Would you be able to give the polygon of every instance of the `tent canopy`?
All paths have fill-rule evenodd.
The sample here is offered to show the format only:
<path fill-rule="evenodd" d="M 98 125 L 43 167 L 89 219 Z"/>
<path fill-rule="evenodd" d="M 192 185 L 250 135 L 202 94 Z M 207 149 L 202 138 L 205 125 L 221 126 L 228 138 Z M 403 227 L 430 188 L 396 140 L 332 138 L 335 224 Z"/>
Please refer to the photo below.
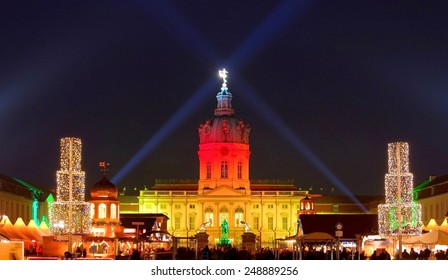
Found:
<path fill-rule="evenodd" d="M 428 231 L 432 230 L 436 230 L 438 229 L 438 225 L 436 221 L 434 220 L 436 219 L 431 219 L 425 227 L 425 230 Z"/>
<path fill-rule="evenodd" d="M 326 241 L 330 241 L 335 240 L 335 237 L 325 232 L 311 232 L 313 233 L 306 234 L 297 239 L 300 240 L 303 242 L 311 242 Z"/>
<path fill-rule="evenodd" d="M 406 244 L 414 244 L 435 245 L 448 245 L 448 233 L 443 231 L 437 230 L 433 230 L 433 231 L 426 233 L 425 233 L 420 236 L 411 237 L 404 239 L 403 238 L 403 243 Z"/>

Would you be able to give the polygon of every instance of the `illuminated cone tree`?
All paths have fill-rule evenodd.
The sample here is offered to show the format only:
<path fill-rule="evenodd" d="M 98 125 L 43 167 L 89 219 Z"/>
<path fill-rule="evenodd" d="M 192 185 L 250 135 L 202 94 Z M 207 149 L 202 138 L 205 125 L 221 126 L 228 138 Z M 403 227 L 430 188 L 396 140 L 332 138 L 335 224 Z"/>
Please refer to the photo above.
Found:
<path fill-rule="evenodd" d="M 60 142 L 60 160 L 61 168 L 57 173 L 56 200 L 50 204 L 49 214 L 50 222 L 50 232 L 60 234 L 80 234 L 89 233 L 91 229 L 90 207 L 90 203 L 85 202 L 85 172 L 81 170 L 81 158 L 82 144 L 80 139 L 76 138 L 62 138 Z"/>
<path fill-rule="evenodd" d="M 401 239 L 402 236 L 412 236 L 421 235 L 422 222 L 421 221 L 421 205 L 414 202 L 413 195 L 413 174 L 409 172 L 409 147 L 408 143 L 402 142 L 388 143 L 388 172 L 385 176 L 385 204 L 379 204 L 378 210 L 379 234 L 384 237 L 397 237 Z"/>

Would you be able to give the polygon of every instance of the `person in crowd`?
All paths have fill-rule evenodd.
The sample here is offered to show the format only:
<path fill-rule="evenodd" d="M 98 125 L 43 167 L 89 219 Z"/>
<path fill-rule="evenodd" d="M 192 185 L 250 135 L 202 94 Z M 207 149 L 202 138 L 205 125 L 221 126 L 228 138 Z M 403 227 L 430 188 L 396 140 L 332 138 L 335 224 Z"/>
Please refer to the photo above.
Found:
<path fill-rule="evenodd" d="M 408 260 L 410 259 L 410 255 L 405 248 L 402 253 L 402 259 L 404 260 Z"/>
<path fill-rule="evenodd" d="M 437 260 L 435 256 L 434 252 L 431 251 L 428 257 L 428 260 Z"/>
<path fill-rule="evenodd" d="M 382 248 L 378 259 L 381 260 L 391 260 L 391 256 L 390 255 L 385 248 Z"/>
<path fill-rule="evenodd" d="M 343 247 L 340 254 L 340 260 L 348 260 L 349 258 L 349 254 L 346 248 L 344 247 Z"/>
<path fill-rule="evenodd" d="M 43 254 L 43 247 L 41 246 L 39 246 L 37 253 L 38 256 L 42 256 Z"/>
<path fill-rule="evenodd" d="M 202 251 L 201 254 L 201 258 L 204 259 L 210 259 L 211 257 L 211 252 L 207 244 Z"/>
<path fill-rule="evenodd" d="M 132 253 L 130 257 L 130 260 L 141 260 L 141 258 L 139 250 L 135 249 L 134 250 L 133 248 Z"/>
<path fill-rule="evenodd" d="M 424 252 L 424 258 L 427 259 L 428 259 L 428 258 L 432 251 L 431 251 L 427 246 L 423 252 Z"/>
<path fill-rule="evenodd" d="M 414 249 L 413 246 L 410 250 L 410 258 L 411 260 L 415 260 L 417 259 L 419 255 L 418 254 Z"/>

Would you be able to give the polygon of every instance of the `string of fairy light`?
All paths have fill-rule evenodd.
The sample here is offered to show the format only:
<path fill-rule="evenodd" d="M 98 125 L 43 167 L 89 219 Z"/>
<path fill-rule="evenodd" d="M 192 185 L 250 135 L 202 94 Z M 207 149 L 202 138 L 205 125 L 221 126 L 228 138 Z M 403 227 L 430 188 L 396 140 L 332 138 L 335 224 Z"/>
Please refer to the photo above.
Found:
<path fill-rule="evenodd" d="M 67 137 L 60 140 L 60 161 L 61 169 L 56 172 L 56 201 L 52 202 L 49 209 L 50 231 L 59 234 L 65 234 L 69 233 L 81 234 L 90 232 L 92 222 L 90 216 L 90 203 L 85 202 L 85 172 L 81 170 L 82 148 L 82 141 L 78 138 Z"/>
<path fill-rule="evenodd" d="M 378 210 L 379 234 L 384 237 L 407 236 L 411 236 L 420 235 L 422 230 L 421 213 L 421 205 L 416 203 L 413 199 L 413 174 L 409 172 L 409 144 L 404 142 L 397 142 L 388 144 L 388 172 L 385 176 L 385 204 L 379 204 Z"/>

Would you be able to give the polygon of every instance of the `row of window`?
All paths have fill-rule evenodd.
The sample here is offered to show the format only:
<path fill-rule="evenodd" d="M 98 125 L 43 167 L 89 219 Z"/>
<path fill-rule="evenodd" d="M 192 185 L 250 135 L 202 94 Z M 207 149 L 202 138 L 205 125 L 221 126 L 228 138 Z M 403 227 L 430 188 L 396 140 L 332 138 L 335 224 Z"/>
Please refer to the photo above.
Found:
<path fill-rule="evenodd" d="M 103 203 L 102 203 L 98 205 L 98 213 L 97 217 L 100 219 L 108 218 L 107 217 L 107 205 Z M 110 219 L 117 219 L 119 210 L 118 209 L 119 207 L 115 204 L 111 204 L 110 207 Z M 95 217 L 95 205 L 92 203 L 90 206 L 90 215 L 92 219 Z"/>
<path fill-rule="evenodd" d="M 295 208 L 297 209 L 295 210 L 314 210 L 314 205 L 308 202 L 305 203 L 301 202 L 301 204 L 296 204 Z M 169 205 L 169 204 L 164 203 L 160 203 L 159 205 L 158 203 L 158 209 L 166 211 L 168 209 Z M 280 204 L 279 206 L 283 210 L 288 210 L 291 205 L 294 212 L 295 211 L 293 205 L 292 205 L 285 203 L 284 204 Z M 182 204 L 176 203 L 173 205 L 175 210 L 181 210 L 183 209 Z M 335 212 L 339 212 L 339 206 L 338 204 L 334 204 L 333 206 L 332 204 L 332 211 Z M 150 209 L 155 206 L 154 205 L 150 203 L 146 203 L 144 207 L 148 210 L 152 210 Z M 191 210 L 195 210 L 197 205 L 193 204 L 188 204 L 188 208 Z M 272 209 L 273 210 L 275 206 L 275 204 L 266 204 L 266 208 L 268 209 Z M 260 208 L 260 204 L 253 204 L 252 207 L 254 209 L 258 209 Z"/>
<path fill-rule="evenodd" d="M 226 161 L 222 161 L 221 163 L 220 174 L 221 178 L 228 178 L 228 162 Z M 212 177 L 212 166 L 211 162 L 207 162 L 206 169 L 206 177 L 207 179 L 211 179 Z M 238 179 L 242 179 L 242 162 L 238 162 L 237 167 L 237 177 Z"/>
<path fill-rule="evenodd" d="M 252 217 L 252 221 L 244 221 L 241 213 L 235 213 L 234 226 L 237 227 L 244 227 L 249 226 L 251 229 L 256 230 L 260 229 L 260 217 Z M 215 225 L 215 221 L 214 217 L 213 212 L 206 212 L 204 219 L 206 222 L 205 227 L 213 227 L 218 225 Z M 197 229 L 196 222 L 196 217 L 191 215 L 188 219 L 188 228 L 191 230 Z M 289 217 L 281 217 L 281 230 L 289 230 Z M 175 230 L 181 229 L 181 217 L 177 216 L 178 217 L 174 217 L 174 222 L 173 226 Z M 267 217 L 267 230 L 274 230 L 274 217 Z M 220 213 L 219 217 L 219 226 L 224 220 L 228 220 L 228 214 L 224 213 Z"/>
<path fill-rule="evenodd" d="M 160 205 L 159 203 L 159 208 L 162 209 L 167 209 L 167 204 L 165 204 L 161 203 Z M 281 208 L 283 209 L 287 209 L 289 208 L 289 204 L 281 204 Z M 188 205 L 189 209 L 196 209 L 196 205 L 194 204 L 190 204 Z M 181 209 L 181 204 L 174 204 L 174 208 L 177 209 Z M 251 206 L 254 208 L 252 209 L 259 209 L 260 204 L 255 204 Z M 274 204 L 268 204 L 267 207 L 269 209 L 274 209 Z M 299 207 L 301 206 L 297 205 L 297 209 L 301 208 Z"/>

